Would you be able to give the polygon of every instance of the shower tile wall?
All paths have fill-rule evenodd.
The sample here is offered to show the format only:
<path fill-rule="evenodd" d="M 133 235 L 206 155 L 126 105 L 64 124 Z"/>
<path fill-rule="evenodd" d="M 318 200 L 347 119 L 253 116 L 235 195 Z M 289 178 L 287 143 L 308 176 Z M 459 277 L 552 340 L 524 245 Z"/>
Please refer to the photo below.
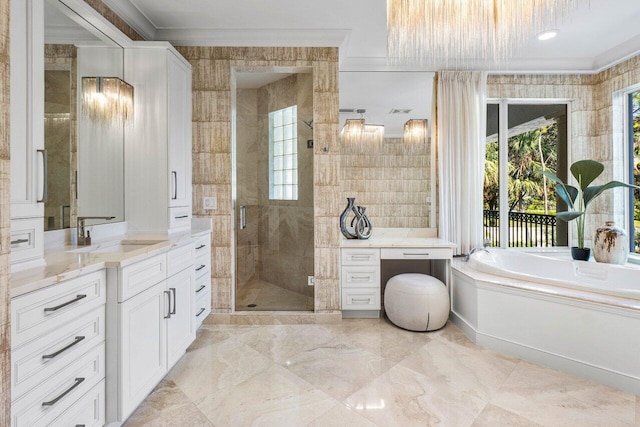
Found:
<path fill-rule="evenodd" d="M 410 154 L 405 153 L 402 138 L 385 138 L 382 148 L 379 152 L 372 151 L 359 154 L 343 154 L 341 158 L 341 187 L 342 201 L 346 207 L 346 197 L 355 197 L 358 205 L 366 206 L 368 215 L 374 227 L 398 228 L 418 228 L 435 227 L 428 222 L 431 208 L 431 187 L 430 142 Z"/>
<path fill-rule="evenodd" d="M 215 313 L 231 312 L 233 308 L 234 256 L 232 245 L 235 232 L 231 194 L 231 170 L 232 166 L 231 145 L 231 70 L 235 67 L 313 67 L 314 169 L 314 270 L 315 274 L 314 301 L 316 313 L 331 313 L 340 310 L 339 270 L 340 260 L 340 236 L 337 224 L 341 208 L 339 183 L 340 151 L 338 136 L 339 131 L 338 74 L 338 48 L 252 48 L 200 47 L 186 46 L 176 48 L 193 66 L 193 212 L 195 217 L 207 217 L 212 219 L 214 232 L 212 236 L 212 308 Z M 202 196 L 217 196 L 218 210 L 203 210 Z"/>
<path fill-rule="evenodd" d="M 312 138 L 311 131 L 301 121 L 310 121 L 313 117 L 313 78 L 311 73 L 293 75 L 258 89 L 257 101 L 259 150 L 258 164 L 258 194 L 260 206 L 259 229 L 260 258 L 259 269 L 260 279 L 281 287 L 312 297 L 314 288 L 307 286 L 307 276 L 313 275 L 314 263 L 314 228 L 313 149 L 307 147 L 307 141 Z M 297 104 L 298 128 L 298 200 L 292 201 L 269 200 L 269 152 L 268 148 L 269 132 L 268 114 L 271 112 Z"/>

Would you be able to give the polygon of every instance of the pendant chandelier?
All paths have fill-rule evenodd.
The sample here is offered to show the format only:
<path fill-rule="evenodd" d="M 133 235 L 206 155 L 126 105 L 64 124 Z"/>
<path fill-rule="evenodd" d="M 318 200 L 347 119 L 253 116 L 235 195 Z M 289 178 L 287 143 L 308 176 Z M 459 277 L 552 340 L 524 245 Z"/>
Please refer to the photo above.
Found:
<path fill-rule="evenodd" d="M 117 77 L 82 77 L 82 100 L 83 114 L 95 123 L 103 125 L 130 123 L 133 117 L 133 104 L 134 88 L 128 83 Z"/>
<path fill-rule="evenodd" d="M 361 115 L 359 119 L 346 119 L 345 124 L 341 132 L 341 140 L 343 145 L 349 152 L 356 153 L 363 153 L 369 150 L 380 150 L 382 146 L 384 138 L 384 125 L 365 124 L 364 113 L 367 111 L 363 109 L 358 109 L 353 111 Z"/>
<path fill-rule="evenodd" d="M 459 63 L 463 60 L 506 60 L 516 51 L 527 44 L 535 35 L 541 31 L 556 27 L 558 21 L 572 11 L 580 0 L 387 0 L 387 40 L 388 58 L 390 62 L 408 64 Z"/>
<path fill-rule="evenodd" d="M 415 152 L 425 147 L 427 141 L 428 123 L 427 119 L 409 119 L 404 125 L 403 141 L 405 148 L 408 152 Z"/>

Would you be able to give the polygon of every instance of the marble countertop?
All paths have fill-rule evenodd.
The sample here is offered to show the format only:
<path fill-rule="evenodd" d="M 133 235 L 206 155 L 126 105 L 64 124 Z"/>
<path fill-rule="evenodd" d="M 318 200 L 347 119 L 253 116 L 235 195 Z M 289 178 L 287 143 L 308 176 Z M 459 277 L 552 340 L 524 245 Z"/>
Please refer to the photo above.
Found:
<path fill-rule="evenodd" d="M 195 238 L 211 232 L 211 228 L 197 227 L 188 232 L 169 235 L 165 234 L 131 234 L 109 237 L 86 247 L 81 247 L 70 245 L 53 248 L 45 251 L 45 266 L 19 271 L 11 274 L 10 294 L 12 298 L 70 279 L 106 268 L 117 267 L 122 267 L 165 252 L 177 247 L 190 243 Z M 141 247 L 125 252 L 94 252 L 122 242 L 127 245 L 138 245 Z"/>
<path fill-rule="evenodd" d="M 341 247 L 346 248 L 358 248 L 369 247 L 386 248 L 401 247 L 408 248 L 412 247 L 421 248 L 450 248 L 454 249 L 458 246 L 453 243 L 437 237 L 437 230 L 429 228 L 374 228 L 372 236 L 368 239 L 364 240 L 358 239 L 349 239 L 343 238 L 341 242 Z"/>

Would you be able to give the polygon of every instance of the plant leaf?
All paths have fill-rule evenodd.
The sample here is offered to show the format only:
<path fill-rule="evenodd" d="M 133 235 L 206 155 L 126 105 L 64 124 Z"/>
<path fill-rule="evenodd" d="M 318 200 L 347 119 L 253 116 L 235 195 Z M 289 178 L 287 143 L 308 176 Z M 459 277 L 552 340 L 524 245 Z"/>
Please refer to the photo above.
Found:
<path fill-rule="evenodd" d="M 576 211 L 567 211 L 563 212 L 556 213 L 556 217 L 561 220 L 568 222 L 581 216 L 584 215 L 584 212 Z"/>
<path fill-rule="evenodd" d="M 545 171 L 547 170 L 540 172 L 549 179 L 558 184 L 562 184 L 564 185 L 563 181 L 559 179 L 556 175 L 549 171 Z"/>
<path fill-rule="evenodd" d="M 567 205 L 569 209 L 574 210 L 574 203 L 576 199 L 578 193 L 578 189 L 572 186 L 561 184 L 556 185 L 556 191 L 558 195 Z"/>
<path fill-rule="evenodd" d="M 618 187 L 637 188 L 639 187 L 632 185 L 618 181 L 611 181 L 603 185 L 593 186 L 588 188 L 584 190 L 583 194 L 583 198 L 586 209 L 586 207 L 590 201 L 591 201 L 601 194 L 605 190 Z"/>
<path fill-rule="evenodd" d="M 604 166 L 602 163 L 592 160 L 582 160 L 574 163 L 570 167 L 572 174 L 576 180 L 580 183 L 581 189 L 584 191 L 604 170 Z"/>

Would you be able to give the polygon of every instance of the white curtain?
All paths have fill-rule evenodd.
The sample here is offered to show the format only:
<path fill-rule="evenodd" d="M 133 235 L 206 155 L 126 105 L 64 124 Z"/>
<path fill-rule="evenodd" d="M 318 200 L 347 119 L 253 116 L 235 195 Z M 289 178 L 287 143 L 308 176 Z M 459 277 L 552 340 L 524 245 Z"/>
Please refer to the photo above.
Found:
<path fill-rule="evenodd" d="M 485 155 L 486 127 L 486 72 L 465 72 L 445 71 L 437 73 L 436 82 L 436 122 L 434 128 L 436 132 L 438 164 L 439 208 L 439 236 L 458 245 L 457 253 L 467 253 L 474 247 L 482 245 L 483 188 Z"/>

